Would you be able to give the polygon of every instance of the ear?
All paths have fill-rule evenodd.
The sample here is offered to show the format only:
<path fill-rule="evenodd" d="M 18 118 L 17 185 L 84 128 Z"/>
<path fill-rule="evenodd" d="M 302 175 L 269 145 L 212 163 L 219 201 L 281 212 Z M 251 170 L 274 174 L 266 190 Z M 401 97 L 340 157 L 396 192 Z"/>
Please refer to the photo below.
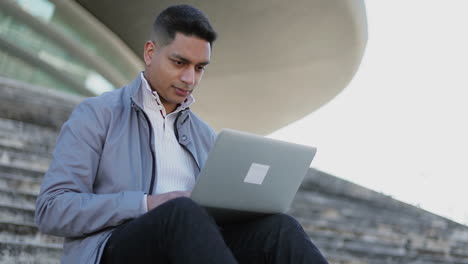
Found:
<path fill-rule="evenodd" d="M 153 57 L 155 52 L 156 52 L 156 46 L 154 42 L 150 40 L 146 41 L 146 42 L 144 46 L 144 59 L 146 66 L 150 66 Z"/>

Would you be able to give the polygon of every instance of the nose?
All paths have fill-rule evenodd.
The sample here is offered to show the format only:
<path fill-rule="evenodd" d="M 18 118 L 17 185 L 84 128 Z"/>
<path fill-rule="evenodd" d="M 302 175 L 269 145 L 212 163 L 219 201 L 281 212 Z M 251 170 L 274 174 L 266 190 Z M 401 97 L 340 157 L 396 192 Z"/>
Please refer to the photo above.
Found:
<path fill-rule="evenodd" d="M 193 85 L 195 82 L 195 69 L 194 69 L 191 67 L 187 67 L 182 73 L 181 77 L 181 81 L 188 85 Z"/>

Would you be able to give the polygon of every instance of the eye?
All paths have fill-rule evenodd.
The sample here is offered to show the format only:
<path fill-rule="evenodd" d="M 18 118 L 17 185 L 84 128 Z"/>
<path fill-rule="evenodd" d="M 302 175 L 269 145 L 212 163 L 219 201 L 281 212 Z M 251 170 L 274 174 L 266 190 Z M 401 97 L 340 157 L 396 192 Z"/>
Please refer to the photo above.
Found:
<path fill-rule="evenodd" d="M 181 66 L 185 65 L 185 62 L 178 60 L 173 59 L 172 62 L 177 66 Z"/>
<path fill-rule="evenodd" d="M 196 69 L 198 71 L 204 71 L 206 68 L 206 66 L 197 66 Z"/>

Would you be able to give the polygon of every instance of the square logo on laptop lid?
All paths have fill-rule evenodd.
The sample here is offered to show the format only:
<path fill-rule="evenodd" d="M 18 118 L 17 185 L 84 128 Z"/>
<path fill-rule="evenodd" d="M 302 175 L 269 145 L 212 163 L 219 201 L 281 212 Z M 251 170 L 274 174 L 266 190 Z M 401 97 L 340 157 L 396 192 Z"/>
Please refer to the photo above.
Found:
<path fill-rule="evenodd" d="M 248 183 L 261 185 L 263 182 L 267 174 L 270 167 L 270 166 L 262 164 L 254 163 L 252 163 L 246 176 L 244 179 L 244 182 Z"/>

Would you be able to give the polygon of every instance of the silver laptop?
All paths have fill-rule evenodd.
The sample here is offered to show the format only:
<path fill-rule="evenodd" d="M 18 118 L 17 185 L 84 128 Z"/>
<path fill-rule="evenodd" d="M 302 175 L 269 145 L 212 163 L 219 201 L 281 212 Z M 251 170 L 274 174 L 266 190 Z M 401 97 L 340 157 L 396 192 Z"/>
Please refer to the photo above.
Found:
<path fill-rule="evenodd" d="M 223 129 L 218 135 L 214 146 L 210 152 L 207 160 L 198 177 L 197 182 L 192 192 L 191 198 L 210 212 L 218 222 L 234 221 L 266 214 L 278 213 L 287 211 L 316 153 L 316 148 L 267 138 L 260 136 L 228 129 Z"/>

